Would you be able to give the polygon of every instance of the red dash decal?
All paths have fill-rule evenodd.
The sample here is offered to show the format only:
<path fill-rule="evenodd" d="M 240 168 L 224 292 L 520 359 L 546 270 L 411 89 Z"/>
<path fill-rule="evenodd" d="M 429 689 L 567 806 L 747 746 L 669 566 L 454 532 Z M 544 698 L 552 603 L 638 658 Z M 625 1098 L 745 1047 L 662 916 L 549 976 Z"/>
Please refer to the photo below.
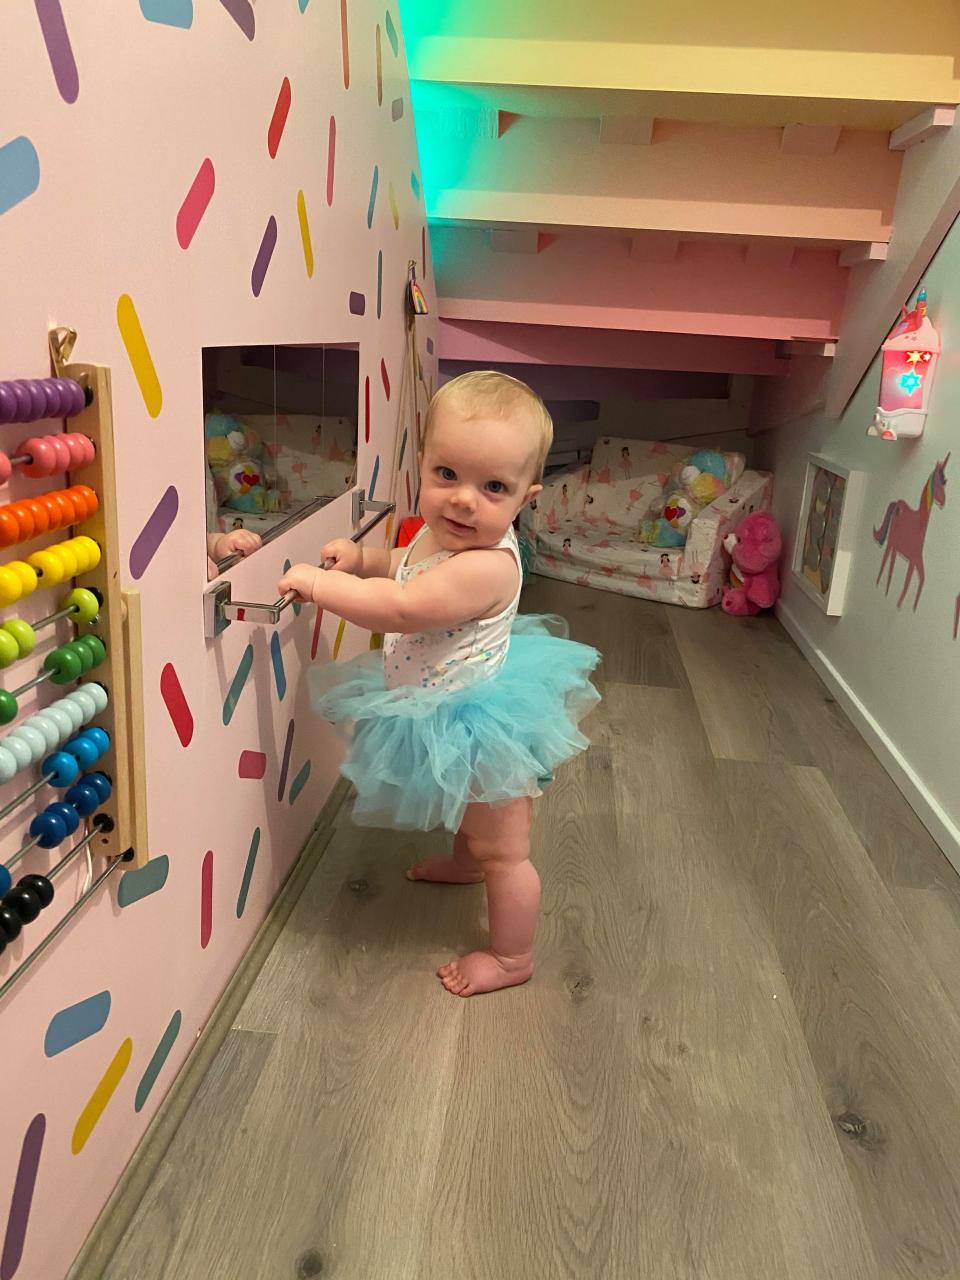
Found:
<path fill-rule="evenodd" d="M 258 780 L 264 777 L 266 769 L 266 757 L 264 753 L 247 750 L 243 750 L 240 755 L 238 767 L 238 777 L 242 779 L 251 779 Z"/>
<path fill-rule="evenodd" d="M 284 76 L 278 96 L 268 131 L 267 145 L 271 159 L 276 157 L 287 119 L 291 103 L 291 86 L 288 78 Z"/>
<path fill-rule="evenodd" d="M 316 616 L 311 645 L 311 660 L 315 660 L 317 654 L 323 617 L 323 611 L 318 608 Z"/>
<path fill-rule="evenodd" d="M 408 508 L 412 508 L 412 501 L 410 477 L 409 471 L 405 473 L 406 495 Z"/>
<path fill-rule="evenodd" d="M 369 444 L 371 425 L 371 411 L 370 380 L 368 375 L 365 379 L 364 397 L 365 399 L 365 442 Z"/>
<path fill-rule="evenodd" d="M 208 157 L 202 163 L 177 215 L 176 224 L 177 239 L 181 248 L 185 250 L 189 247 L 212 198 L 215 188 L 215 173 L 212 161 Z"/>
<path fill-rule="evenodd" d="M 336 123 L 335 116 L 331 115 L 329 123 L 326 194 L 328 206 L 332 206 L 334 197 L 334 188 L 336 145 Z"/>
<path fill-rule="evenodd" d="M 172 664 L 168 663 L 162 669 L 160 679 L 160 692 L 182 747 L 186 748 L 192 740 L 194 729 L 194 721 L 177 674 Z"/>
<path fill-rule="evenodd" d="M 385 361 L 381 359 L 380 371 L 384 389 L 387 400 L 389 400 L 391 395 L 391 388 L 390 381 Z"/>
<path fill-rule="evenodd" d="M 200 942 L 201 948 L 205 949 L 209 943 L 212 932 L 213 898 L 213 851 L 208 849 L 203 860 L 201 874 L 201 905 Z"/>

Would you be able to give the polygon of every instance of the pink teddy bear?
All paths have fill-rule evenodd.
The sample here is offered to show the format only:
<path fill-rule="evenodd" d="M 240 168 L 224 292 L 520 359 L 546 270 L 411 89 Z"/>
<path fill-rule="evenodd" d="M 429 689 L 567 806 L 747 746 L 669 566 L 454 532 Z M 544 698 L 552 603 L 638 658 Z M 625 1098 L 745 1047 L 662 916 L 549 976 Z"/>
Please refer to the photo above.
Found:
<path fill-rule="evenodd" d="M 760 511 L 749 515 L 742 520 L 734 531 L 724 539 L 724 547 L 731 553 L 732 561 L 730 585 L 723 591 L 722 609 L 733 617 L 754 615 L 773 606 L 780 594 L 780 582 L 777 568 L 782 549 L 781 535 L 775 520 L 769 513 Z"/>

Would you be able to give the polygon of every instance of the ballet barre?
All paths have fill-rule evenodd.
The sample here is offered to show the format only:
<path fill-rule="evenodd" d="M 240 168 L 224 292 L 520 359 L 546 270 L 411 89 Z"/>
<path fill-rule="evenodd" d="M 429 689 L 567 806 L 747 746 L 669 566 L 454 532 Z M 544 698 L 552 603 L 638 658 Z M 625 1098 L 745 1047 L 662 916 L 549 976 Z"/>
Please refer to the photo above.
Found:
<path fill-rule="evenodd" d="M 265 623 L 276 626 L 283 612 L 297 601 L 296 593 L 290 593 L 271 603 L 233 601 L 229 579 L 219 582 L 204 594 L 204 625 L 206 638 L 216 638 L 233 622 Z M 353 520 L 358 526 L 350 536 L 351 541 L 358 543 L 396 509 L 394 502 L 369 501 L 362 489 L 353 492 Z M 334 500 L 322 497 L 311 504 L 311 510 L 316 510 Z M 293 523 L 299 523 L 310 512 L 297 512 Z M 368 521 L 359 524 L 369 510 L 375 513 Z M 291 527 L 290 523 L 284 522 L 285 529 Z M 230 557 L 231 564 L 235 557 Z"/>

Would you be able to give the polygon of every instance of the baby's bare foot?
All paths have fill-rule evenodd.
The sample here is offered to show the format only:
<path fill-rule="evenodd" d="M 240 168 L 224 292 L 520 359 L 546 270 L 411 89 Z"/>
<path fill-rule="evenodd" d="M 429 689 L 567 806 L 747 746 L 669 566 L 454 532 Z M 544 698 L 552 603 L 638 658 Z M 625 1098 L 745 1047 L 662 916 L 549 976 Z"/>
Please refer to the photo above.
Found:
<path fill-rule="evenodd" d="M 456 959 L 440 968 L 437 973 L 445 987 L 451 993 L 464 997 L 489 992 L 524 983 L 531 977 L 533 970 L 532 955 L 510 959 L 499 957 L 489 951 L 478 951 Z"/>
<path fill-rule="evenodd" d="M 414 881 L 421 880 L 439 883 L 460 884 L 475 884 L 484 881 L 483 873 L 466 866 L 453 857 L 446 856 L 427 859 L 412 866 L 406 873 L 407 878 Z"/>

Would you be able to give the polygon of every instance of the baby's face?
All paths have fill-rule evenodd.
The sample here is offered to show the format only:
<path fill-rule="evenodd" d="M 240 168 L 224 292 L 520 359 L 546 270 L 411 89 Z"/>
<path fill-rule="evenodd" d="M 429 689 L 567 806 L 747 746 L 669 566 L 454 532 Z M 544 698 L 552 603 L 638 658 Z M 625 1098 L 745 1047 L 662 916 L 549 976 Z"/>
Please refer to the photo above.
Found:
<path fill-rule="evenodd" d="M 493 546 L 502 538 L 520 510 L 543 488 L 533 480 L 538 444 L 534 431 L 522 420 L 503 420 L 495 418 L 461 418 L 453 408 L 441 407 L 433 421 L 421 462 L 421 514 L 443 549 L 456 551 Z"/>

